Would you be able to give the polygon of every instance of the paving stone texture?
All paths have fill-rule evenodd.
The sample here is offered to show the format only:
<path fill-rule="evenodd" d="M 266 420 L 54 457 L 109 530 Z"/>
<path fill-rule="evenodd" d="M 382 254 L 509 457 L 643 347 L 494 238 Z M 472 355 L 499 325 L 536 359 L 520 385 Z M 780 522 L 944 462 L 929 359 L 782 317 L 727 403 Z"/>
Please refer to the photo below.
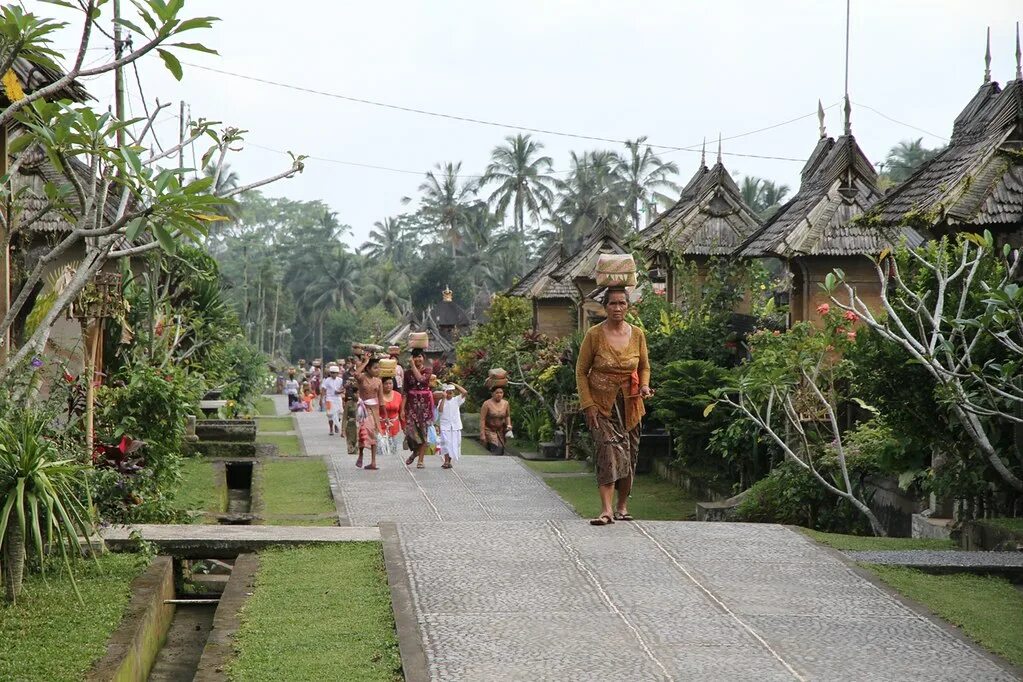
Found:
<path fill-rule="evenodd" d="M 1016 677 L 935 622 L 921 616 L 852 571 L 833 554 L 785 527 L 761 524 L 638 522 L 596 528 L 576 516 L 540 478 L 514 458 L 465 456 L 453 471 L 441 470 L 435 456 L 425 470 L 406 469 L 400 458 L 381 459 L 379 472 L 357 470 L 342 438 L 328 438 L 323 414 L 298 414 L 295 419 L 307 453 L 327 458 L 352 526 L 396 521 L 430 678 L 446 681 L 551 680 L 928 680 L 1010 680 Z"/>

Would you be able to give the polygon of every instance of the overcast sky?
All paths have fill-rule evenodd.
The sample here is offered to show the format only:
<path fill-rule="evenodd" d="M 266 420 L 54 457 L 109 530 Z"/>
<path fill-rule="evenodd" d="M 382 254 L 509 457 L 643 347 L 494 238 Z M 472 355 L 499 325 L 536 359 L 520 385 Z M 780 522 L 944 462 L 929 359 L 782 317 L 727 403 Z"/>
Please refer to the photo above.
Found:
<path fill-rule="evenodd" d="M 186 15 L 214 14 L 223 19 L 214 29 L 188 35 L 219 51 L 219 56 L 180 52 L 184 61 L 298 86 L 419 109 L 527 127 L 620 140 L 646 135 L 653 144 L 697 147 L 705 136 L 712 157 L 719 132 L 726 138 L 814 113 L 819 99 L 825 104 L 829 134 L 841 134 L 845 19 L 844 0 L 601 1 L 597 0 L 435 0 L 431 1 L 255 0 L 189 1 Z M 192 114 L 249 130 L 249 146 L 230 162 L 245 183 L 284 168 L 287 157 L 252 145 L 297 152 L 335 161 L 311 159 L 302 175 L 266 188 L 266 194 L 326 202 L 354 231 L 353 243 L 360 244 L 376 220 L 407 210 L 400 197 L 414 195 L 425 171 L 441 161 L 462 161 L 467 176 L 482 172 L 492 148 L 515 130 L 391 110 L 239 79 L 186 66 L 184 80 L 174 81 L 155 54 L 138 63 L 146 99 L 189 103 Z M 943 144 L 954 118 L 982 82 L 985 27 L 992 26 L 993 78 L 1002 83 L 1014 77 L 1014 22 L 1023 19 L 1023 4 L 1017 0 L 852 0 L 850 79 L 853 132 L 870 159 L 877 163 L 897 141 L 922 137 L 927 147 Z M 797 187 L 800 162 L 727 155 L 732 153 L 804 159 L 818 139 L 816 115 L 723 143 L 725 165 L 734 175 L 755 174 Z M 620 145 L 536 133 L 559 170 L 568 169 L 568 152 Z M 699 152 L 669 151 L 663 157 L 678 163 L 684 180 L 697 168 Z M 112 101 L 113 77 L 105 75 L 86 84 L 102 105 Z M 41 14 L 78 21 L 71 11 L 29 0 L 25 6 Z M 159 128 L 164 143 L 177 138 L 177 121 L 167 112 Z M 133 112 L 141 114 L 139 90 L 132 76 L 129 91 Z M 66 30 L 56 43 L 63 48 L 75 46 L 77 34 Z M 336 161 L 382 166 L 407 173 L 345 165 Z M 86 61 L 109 57 L 110 50 L 93 49 Z M 863 105 L 925 132 L 888 120 Z M 100 35 L 92 47 L 110 46 Z"/>

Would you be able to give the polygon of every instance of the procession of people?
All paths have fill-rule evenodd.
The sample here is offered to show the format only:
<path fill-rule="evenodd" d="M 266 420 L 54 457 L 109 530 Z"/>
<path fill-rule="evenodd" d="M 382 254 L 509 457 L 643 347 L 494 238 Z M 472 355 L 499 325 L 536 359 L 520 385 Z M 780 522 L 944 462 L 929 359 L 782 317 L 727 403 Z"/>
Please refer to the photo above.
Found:
<path fill-rule="evenodd" d="M 348 454 L 356 457 L 355 468 L 376 472 L 382 462 L 400 461 L 405 452 L 404 466 L 424 469 L 427 455 L 438 454 L 441 469 L 453 469 L 461 460 L 463 434 L 462 409 L 469 394 L 464 387 L 440 375 L 446 368 L 426 357 L 430 339 L 424 331 L 409 335 L 407 363 L 402 363 L 402 348 L 396 344 L 385 348 L 372 344 L 352 343 L 352 356 L 329 364 L 323 377 L 321 359 L 314 359 L 307 369 L 304 358 L 278 382 L 291 411 L 324 411 L 329 435 L 345 439 Z M 626 322 L 631 288 L 635 286 L 635 266 L 631 256 L 602 255 L 597 264 L 597 289 L 589 295 L 604 306 L 605 319 L 589 328 L 580 346 L 576 364 L 576 380 L 581 412 L 594 441 L 593 461 L 601 511 L 590 523 L 599 526 L 634 520 L 628 508 L 639 450 L 641 420 L 645 412 L 644 401 L 653 395 L 644 329 Z M 508 442 L 514 436 L 506 370 L 491 368 L 485 385 L 491 396 L 480 404 L 479 441 L 492 456 L 505 455 Z"/>

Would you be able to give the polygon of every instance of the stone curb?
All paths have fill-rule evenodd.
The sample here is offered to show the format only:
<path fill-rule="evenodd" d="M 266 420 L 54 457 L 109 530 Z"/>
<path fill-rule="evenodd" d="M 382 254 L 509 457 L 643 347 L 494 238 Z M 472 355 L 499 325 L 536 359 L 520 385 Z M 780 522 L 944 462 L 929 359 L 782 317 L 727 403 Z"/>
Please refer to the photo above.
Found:
<path fill-rule="evenodd" d="M 549 489 L 550 489 L 542 475 L 525 464 L 521 458 L 515 458 L 514 461 L 531 476 Z M 551 492 L 556 496 L 563 506 L 571 512 L 574 517 L 581 518 L 574 508 L 559 494 L 551 489 Z M 596 485 L 594 485 L 595 492 L 597 489 Z"/>
<path fill-rule="evenodd" d="M 194 682 L 222 682 L 228 680 L 226 667 L 234 656 L 233 639 L 241 625 L 240 614 L 242 606 L 254 590 L 256 576 L 259 566 L 258 556 L 254 554 L 243 554 L 238 556 L 215 613 L 213 624 L 194 677 Z"/>
<path fill-rule="evenodd" d="M 1016 665 L 989 651 L 969 637 L 957 627 L 943 619 L 923 604 L 904 596 L 878 578 L 875 574 L 859 565 L 839 550 L 817 542 L 800 532 L 797 527 L 789 525 L 782 526 L 807 542 L 840 562 L 852 572 L 895 601 L 908 609 L 922 619 L 941 629 L 946 635 L 967 647 L 972 651 L 990 661 L 1018 679 L 1023 679 L 1023 667 Z"/>
<path fill-rule="evenodd" d="M 428 682 L 430 678 L 423 642 L 422 634 L 412 600 L 410 582 L 396 524 L 386 522 L 380 524 L 380 529 L 385 565 L 390 592 L 398 642 L 405 682 Z"/>

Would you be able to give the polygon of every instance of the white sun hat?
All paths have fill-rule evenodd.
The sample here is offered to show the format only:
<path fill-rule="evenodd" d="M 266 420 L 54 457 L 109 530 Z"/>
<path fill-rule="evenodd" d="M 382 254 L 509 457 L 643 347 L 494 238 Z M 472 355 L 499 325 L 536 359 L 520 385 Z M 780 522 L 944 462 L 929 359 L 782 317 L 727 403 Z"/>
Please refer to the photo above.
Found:
<path fill-rule="evenodd" d="M 331 364 L 328 368 L 328 372 L 338 372 L 340 371 L 338 365 L 334 364 Z"/>

